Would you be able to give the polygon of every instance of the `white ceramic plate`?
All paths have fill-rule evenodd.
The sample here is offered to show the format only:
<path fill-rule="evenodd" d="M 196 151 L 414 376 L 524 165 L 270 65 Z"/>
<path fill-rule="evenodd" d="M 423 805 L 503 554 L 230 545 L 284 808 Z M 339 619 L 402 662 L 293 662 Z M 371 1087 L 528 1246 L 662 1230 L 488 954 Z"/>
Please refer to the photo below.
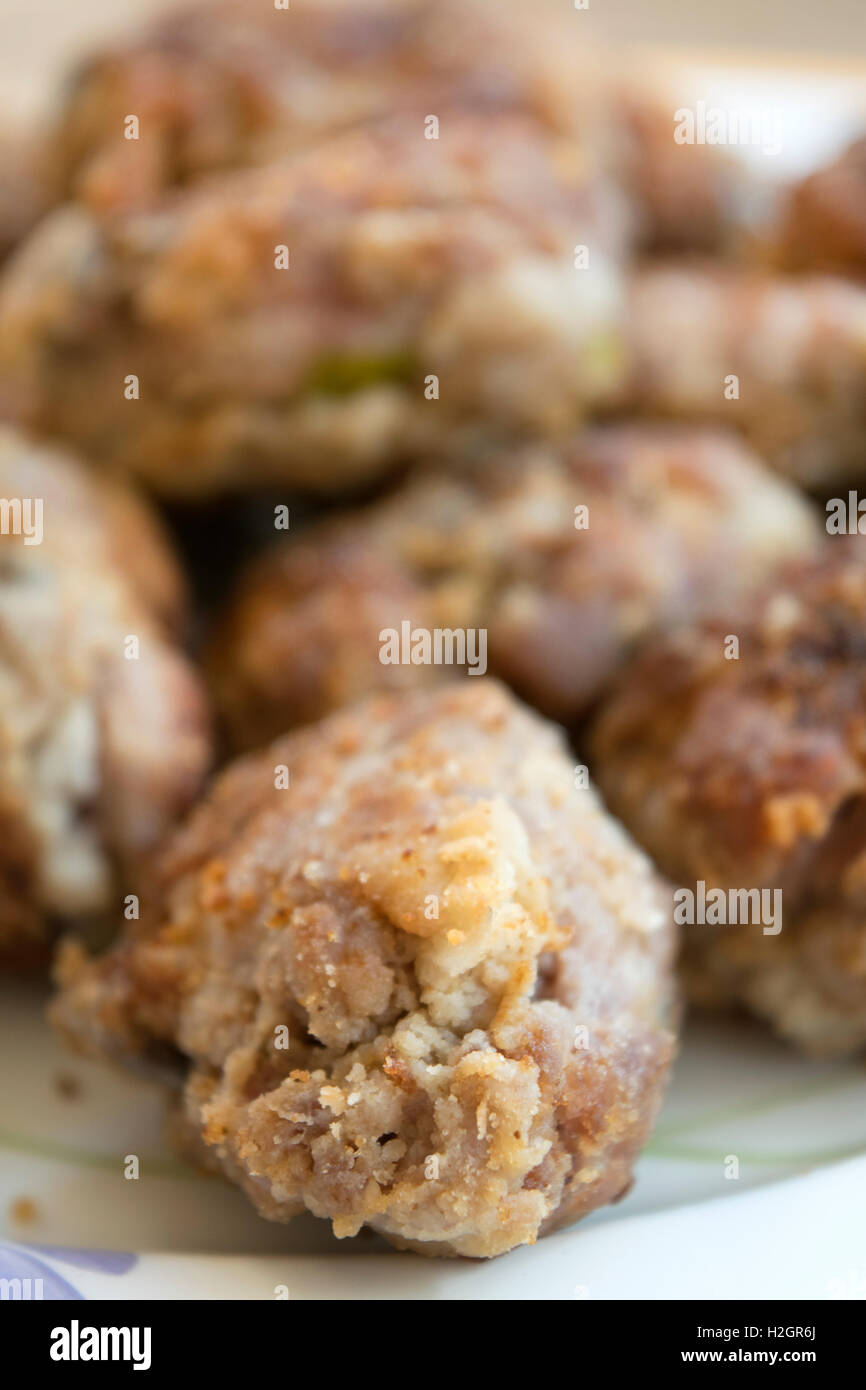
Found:
<path fill-rule="evenodd" d="M 325 1223 L 302 1217 L 285 1228 L 259 1220 L 238 1191 L 179 1163 L 162 1141 L 163 1101 L 159 1089 L 69 1056 L 44 1024 L 45 989 L 16 985 L 0 989 L 0 1204 L 7 1247 L 0 1247 L 0 1277 L 40 1277 L 59 1296 L 138 1298 L 232 1297 L 273 1298 L 280 1284 L 295 1298 L 472 1298 L 866 1296 L 866 1068 L 858 1062 L 828 1064 L 801 1060 L 755 1025 L 703 1020 L 688 1028 L 671 1090 L 653 1139 L 638 1164 L 636 1185 L 627 1199 L 567 1231 L 490 1264 L 430 1260 L 393 1252 L 373 1236 L 337 1243 Z M 133 1153 L 141 1161 L 138 1181 L 124 1178 L 124 1160 Z"/>

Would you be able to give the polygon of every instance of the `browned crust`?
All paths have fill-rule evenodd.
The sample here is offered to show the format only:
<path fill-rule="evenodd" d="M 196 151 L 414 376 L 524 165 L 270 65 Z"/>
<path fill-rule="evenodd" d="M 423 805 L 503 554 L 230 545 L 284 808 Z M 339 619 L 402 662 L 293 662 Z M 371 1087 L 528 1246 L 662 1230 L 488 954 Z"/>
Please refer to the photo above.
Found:
<path fill-rule="evenodd" d="M 539 446 L 488 451 L 455 472 L 418 472 L 387 498 L 281 544 L 249 567 L 211 642 L 207 666 L 217 703 L 235 746 L 250 746 L 374 691 L 433 684 L 449 673 L 444 667 L 381 664 L 380 632 L 408 620 L 413 627 L 486 629 L 489 667 L 544 713 L 572 723 L 593 704 L 636 644 L 650 633 L 713 606 L 732 604 L 774 564 L 817 545 L 818 527 L 805 501 L 766 473 L 736 440 L 718 433 L 627 425 L 588 432 L 558 449 Z M 587 507 L 588 527 L 575 529 L 577 507 Z"/>
<path fill-rule="evenodd" d="M 371 477 L 421 449 L 452 448 L 456 436 L 495 420 L 498 428 L 557 434 L 569 429 L 589 398 L 604 400 L 619 382 L 619 219 L 577 148 L 517 116 L 486 118 L 447 111 L 437 141 L 426 140 L 418 122 L 395 118 L 353 131 L 296 158 L 200 183 L 154 208 L 100 222 L 81 208 L 65 208 L 46 220 L 10 268 L 0 303 L 0 351 L 7 373 L 8 407 L 50 434 L 72 439 L 88 456 L 165 492 L 192 495 L 277 481 L 328 491 Z M 592 267 L 580 275 L 573 267 L 574 244 L 581 238 L 594 244 Z M 126 400 L 118 361 L 139 377 L 140 398 Z M 289 268 L 277 266 L 278 247 L 289 247 Z M 438 398 L 426 396 L 430 377 L 438 377 Z"/>
<path fill-rule="evenodd" d="M 609 804 L 677 885 L 731 888 L 774 888 L 782 891 L 782 931 L 766 936 L 760 926 L 685 927 L 685 970 L 692 996 L 704 1003 L 745 1002 L 800 1045 L 817 1052 L 850 1052 L 866 1045 L 866 962 L 862 880 L 866 835 L 866 628 L 866 561 L 859 539 L 831 543 L 821 560 L 793 570 L 755 604 L 753 613 L 734 624 L 705 624 L 652 645 L 626 673 L 595 727 L 594 768 Z M 739 637 L 740 660 L 725 659 L 725 641 L 730 634 Z"/>
<path fill-rule="evenodd" d="M 586 790 L 576 791 L 559 737 L 489 681 L 434 692 L 374 699 L 240 761 L 224 773 L 162 862 L 161 906 L 102 958 L 89 963 L 71 949 L 64 955 L 56 1020 L 80 1045 L 133 1065 L 159 1064 L 167 1049 L 179 1049 L 188 1064 L 184 1112 L 195 1146 L 203 1142 L 222 1171 L 242 1185 L 265 1216 L 284 1220 L 306 1206 L 347 1236 L 366 1222 L 400 1245 L 434 1253 L 491 1256 L 620 1195 L 655 1113 L 671 1054 L 670 928 L 652 872 Z M 275 790 L 274 771 L 289 766 L 290 789 Z M 285 1025 L 290 1044 L 275 1048 L 275 1030 Z M 578 1023 L 588 1029 L 586 1046 L 575 1046 Z M 440 916 L 425 911 L 433 894 Z"/>

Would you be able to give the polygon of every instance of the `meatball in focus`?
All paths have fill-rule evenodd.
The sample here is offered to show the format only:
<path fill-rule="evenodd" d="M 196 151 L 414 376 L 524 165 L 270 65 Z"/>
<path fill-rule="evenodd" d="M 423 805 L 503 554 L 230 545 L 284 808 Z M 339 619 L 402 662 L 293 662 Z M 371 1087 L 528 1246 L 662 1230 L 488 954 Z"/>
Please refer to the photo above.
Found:
<path fill-rule="evenodd" d="M 577 789 L 561 737 L 491 681 L 404 696 L 375 698 L 233 764 L 217 781 L 163 860 L 156 915 L 137 924 L 105 957 L 88 962 L 74 946 L 64 952 L 55 1021 L 89 1050 L 135 1064 L 177 1048 L 187 1063 L 183 1099 L 189 1135 L 270 1219 L 285 1220 L 305 1208 L 332 1221 L 337 1236 L 354 1235 L 365 1223 L 395 1243 L 428 1254 L 496 1255 L 621 1196 L 656 1112 L 672 1052 L 669 912 L 650 866 L 586 788 Z"/>
<path fill-rule="evenodd" d="M 603 710 L 595 732 L 593 769 L 610 805 L 673 881 L 690 889 L 780 890 L 781 930 L 742 920 L 736 925 L 686 925 L 683 966 L 687 990 L 695 1001 L 712 1006 L 743 1004 L 769 1021 L 785 1037 L 814 1054 L 842 1054 L 866 1047 L 866 602 L 866 563 L 861 544 L 832 541 L 822 559 L 794 569 L 758 601 L 748 618 L 731 627 L 708 623 L 652 643 L 627 672 Z M 739 638 L 739 659 L 726 659 L 730 636 Z"/>
<path fill-rule="evenodd" d="M 818 544 L 818 523 L 805 499 L 767 472 L 734 436 L 673 427 L 617 426 L 586 432 L 563 447 L 529 446 L 482 452 L 456 470 L 418 473 L 384 499 L 275 546 L 248 569 L 212 641 L 207 666 L 218 705 L 233 745 L 247 748 L 372 692 L 429 685 L 454 673 L 442 665 L 382 664 L 379 634 L 390 629 L 484 629 L 489 667 L 541 711 L 571 724 L 597 699 L 638 640 L 678 619 L 730 604 L 782 560 L 811 552 Z"/>
<path fill-rule="evenodd" d="M 0 487 L 3 523 L 0 550 L 0 951 L 11 956 L 46 938 L 48 921 L 100 914 L 109 907 L 118 871 L 128 892 L 137 886 L 136 871 L 197 793 L 208 759 L 205 705 L 198 681 L 175 641 L 185 605 L 180 579 L 154 518 L 133 495 L 94 480 L 74 462 L 5 431 L 0 434 Z"/>
<path fill-rule="evenodd" d="M 619 215 L 573 145 L 520 118 L 444 115 L 438 140 L 426 140 L 421 123 L 397 119 L 342 135 L 327 145 L 276 164 L 223 177 L 170 197 L 157 208 L 100 222 L 81 208 L 65 207 L 44 222 L 10 266 L 0 297 L 0 348 L 8 406 L 43 432 L 71 440 L 95 460 L 167 493 L 194 495 L 282 482 L 327 492 L 360 483 L 419 450 L 450 449 L 461 433 L 487 428 L 556 434 L 567 432 L 587 405 L 606 401 L 621 388 L 624 369 Z M 575 244 L 593 246 L 589 266 L 575 268 Z"/>

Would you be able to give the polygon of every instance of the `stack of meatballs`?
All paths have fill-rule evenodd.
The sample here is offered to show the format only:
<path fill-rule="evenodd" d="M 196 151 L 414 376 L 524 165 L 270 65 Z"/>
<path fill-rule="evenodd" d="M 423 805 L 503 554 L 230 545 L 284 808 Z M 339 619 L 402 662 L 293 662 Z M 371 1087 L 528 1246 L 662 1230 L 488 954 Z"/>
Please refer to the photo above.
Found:
<path fill-rule="evenodd" d="M 853 490 L 866 472 L 866 165 L 862 143 L 781 197 L 757 227 L 749 178 L 716 147 L 677 144 L 670 109 L 585 49 L 579 16 L 467 0 L 222 0 L 184 8 L 84 64 L 26 153 L 0 144 L 0 816 L 0 958 L 6 971 L 54 962 L 53 1021 L 73 1047 L 167 1079 L 185 1153 L 242 1187 L 263 1216 L 284 1221 L 306 1208 L 349 1237 L 365 1226 L 421 1254 L 491 1257 L 623 1196 L 662 1099 L 685 999 L 704 1007 L 752 1010 L 803 1051 L 840 1055 L 866 1047 L 866 568 Z M 675 891 L 781 890 L 784 924 L 674 925 Z M 484 635 L 482 666 L 381 657 L 385 632 Z M 855 523 L 832 535 L 822 504 L 841 491 Z"/>

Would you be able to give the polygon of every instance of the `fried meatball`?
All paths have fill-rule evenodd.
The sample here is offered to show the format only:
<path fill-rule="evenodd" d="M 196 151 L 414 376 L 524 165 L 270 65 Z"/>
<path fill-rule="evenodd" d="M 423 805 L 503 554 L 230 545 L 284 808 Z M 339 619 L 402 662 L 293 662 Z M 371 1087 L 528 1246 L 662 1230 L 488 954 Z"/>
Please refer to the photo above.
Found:
<path fill-rule="evenodd" d="M 651 1126 L 672 1052 L 669 913 L 651 868 L 587 788 L 577 789 L 560 736 L 489 680 L 363 703 L 233 764 L 220 778 L 164 858 L 154 918 L 135 925 L 107 955 L 89 962 L 73 947 L 64 954 L 55 1020 L 80 1045 L 136 1065 L 176 1048 L 187 1064 L 183 1093 L 188 1130 L 269 1219 L 285 1220 L 305 1208 L 332 1221 L 337 1236 L 354 1235 L 365 1223 L 398 1245 L 430 1254 L 496 1255 L 614 1199 L 630 1186 L 632 1163 Z M 288 787 L 274 786 L 280 768 L 288 769 Z"/>
<path fill-rule="evenodd" d="M 755 923 L 751 909 L 735 926 L 686 925 L 683 964 L 690 997 L 703 1005 L 745 1004 L 805 1051 L 828 1054 L 852 1052 L 866 1046 L 866 578 L 862 542 L 832 541 L 821 559 L 796 568 L 764 594 L 748 618 L 732 627 L 710 622 L 647 645 L 603 709 L 595 732 L 593 769 L 610 805 L 674 882 L 692 889 L 702 881 L 708 889 L 781 891 L 781 931 Z M 739 659 L 726 659 L 726 637 L 739 638 Z"/>
<path fill-rule="evenodd" d="M 5 431 L 0 434 L 0 926 L 0 951 L 11 953 L 45 937 L 51 920 L 99 914 L 110 905 L 117 871 L 130 892 L 151 851 L 197 793 L 209 753 L 204 700 L 199 683 L 175 641 L 184 603 L 181 581 L 154 518 L 134 496 L 93 479 L 74 462 Z"/>
<path fill-rule="evenodd" d="M 866 136 L 858 140 L 830 164 L 814 172 L 794 187 L 785 201 L 775 252 L 783 264 L 795 269 L 828 269 L 866 276 Z"/>
<path fill-rule="evenodd" d="M 819 532 L 810 506 L 786 484 L 768 474 L 735 437 L 674 427 L 620 426 L 586 432 L 561 449 L 537 445 L 481 453 L 458 470 L 418 472 L 385 499 L 281 543 L 251 565 L 212 640 L 208 664 L 215 695 L 234 746 L 252 746 L 368 693 L 430 684 L 454 673 L 447 666 L 381 663 L 380 633 L 409 621 L 413 629 L 486 629 L 489 665 L 541 711 L 571 723 L 596 699 L 639 638 L 677 619 L 735 599 L 777 562 L 815 549 Z"/>
<path fill-rule="evenodd" d="M 614 163 L 635 219 L 634 237 L 637 248 L 652 254 L 692 251 L 705 253 L 734 252 L 742 236 L 746 211 L 751 194 L 749 177 L 740 163 L 723 154 L 717 146 L 676 144 L 671 106 L 655 93 L 612 79 L 610 98 L 617 117 L 613 133 Z"/>
<path fill-rule="evenodd" d="M 262 163 L 317 143 L 330 135 L 398 110 L 424 115 L 458 108 L 484 114 L 523 113 L 549 129 L 578 140 L 585 157 L 609 165 L 631 203 L 640 239 L 649 246 L 714 247 L 726 236 L 736 203 L 736 167 L 711 146 L 675 146 L 669 103 L 593 51 L 578 19 L 536 7 L 508 7 L 491 0 L 336 0 L 295 0 L 289 11 L 231 1 L 185 8 L 89 60 L 76 75 L 58 116 L 54 137 L 57 196 L 82 198 L 98 209 L 141 207 L 168 187 L 185 186 L 210 173 Z M 138 117 L 137 139 L 127 139 L 129 115 Z"/>
<path fill-rule="evenodd" d="M 163 492 L 192 495 L 277 480 L 326 490 L 361 481 L 420 448 L 450 447 L 458 432 L 486 425 L 549 433 L 569 429 L 585 403 L 620 389 L 622 293 L 615 262 L 616 217 L 573 146 L 518 118 L 443 117 L 439 140 L 426 140 L 421 123 L 396 120 L 349 134 L 294 159 L 198 185 L 154 210 L 101 223 L 81 209 L 65 208 L 47 220 L 8 270 L 0 304 L 0 350 L 14 407 L 45 432 L 69 439 L 120 472 L 135 474 Z M 575 244 L 592 246 L 589 267 L 575 269 Z"/>
<path fill-rule="evenodd" d="M 39 139 L 34 135 L 8 128 L 0 130 L 0 259 L 5 258 L 32 228 L 42 213 L 50 204 L 50 193 L 43 165 L 43 150 Z"/>
<path fill-rule="evenodd" d="M 790 279 L 735 269 L 671 262 L 649 267 L 635 276 L 630 309 L 630 332 L 633 361 L 632 406 L 641 413 L 705 422 L 714 421 L 739 427 L 759 453 L 789 478 L 811 487 L 863 475 L 866 452 L 866 289 L 834 278 Z"/>
<path fill-rule="evenodd" d="M 61 196 L 80 196 L 103 208 L 141 206 L 169 186 L 186 185 L 210 173 L 262 163 L 317 143 L 332 134 L 393 112 L 436 113 L 445 105 L 486 114 L 519 110 L 555 129 L 574 132 L 592 118 L 593 107 L 575 65 L 581 55 L 572 25 L 537 13 L 531 19 L 486 0 L 297 0 L 286 10 L 234 0 L 219 0 L 173 12 L 86 61 L 73 79 L 56 122 L 57 183 Z M 138 118 L 137 139 L 128 138 L 126 121 L 131 114 Z"/>

